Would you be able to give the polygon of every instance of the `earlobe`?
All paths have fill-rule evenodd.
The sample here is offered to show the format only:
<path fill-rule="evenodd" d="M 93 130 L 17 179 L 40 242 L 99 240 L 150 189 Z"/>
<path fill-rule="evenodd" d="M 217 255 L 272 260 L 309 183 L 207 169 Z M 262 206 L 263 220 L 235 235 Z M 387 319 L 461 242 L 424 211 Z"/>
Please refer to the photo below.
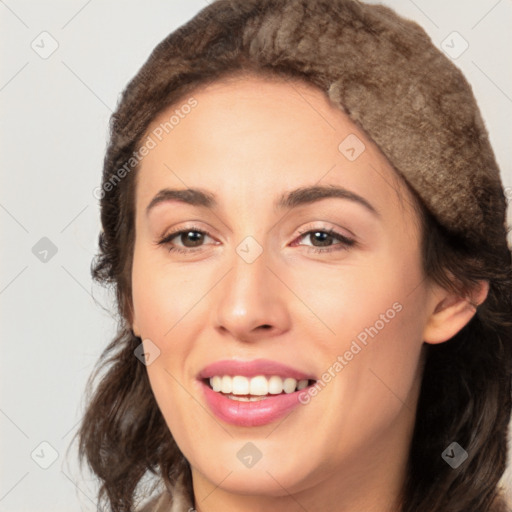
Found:
<path fill-rule="evenodd" d="M 425 326 L 423 336 L 423 340 L 427 343 L 435 344 L 444 342 L 450 339 L 454 336 L 470 321 L 476 312 L 476 308 L 485 301 L 489 290 L 489 283 L 486 281 L 479 281 L 467 296 L 460 296 L 446 290 L 434 300 L 434 306 Z"/>

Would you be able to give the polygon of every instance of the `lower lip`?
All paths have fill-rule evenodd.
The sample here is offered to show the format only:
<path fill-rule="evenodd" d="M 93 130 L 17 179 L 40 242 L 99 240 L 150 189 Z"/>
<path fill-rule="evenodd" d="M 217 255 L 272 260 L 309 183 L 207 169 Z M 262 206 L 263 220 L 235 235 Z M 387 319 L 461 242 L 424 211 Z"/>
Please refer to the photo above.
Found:
<path fill-rule="evenodd" d="M 217 417 L 226 422 L 234 425 L 248 427 L 266 425 L 284 416 L 290 412 L 301 403 L 298 399 L 300 391 L 296 391 L 288 394 L 271 395 L 267 398 L 253 402 L 233 400 L 218 392 L 213 391 L 208 385 L 201 381 L 201 385 L 203 389 L 206 401 L 210 408 Z"/>

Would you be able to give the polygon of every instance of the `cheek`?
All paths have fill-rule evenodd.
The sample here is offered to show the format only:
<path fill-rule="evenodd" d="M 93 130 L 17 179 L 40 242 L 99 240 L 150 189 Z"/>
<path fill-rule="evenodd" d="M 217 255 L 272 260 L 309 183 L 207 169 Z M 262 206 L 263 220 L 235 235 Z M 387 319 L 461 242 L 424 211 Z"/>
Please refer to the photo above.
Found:
<path fill-rule="evenodd" d="M 132 269 L 132 296 L 134 311 L 134 318 L 143 340 L 150 340 L 159 348 L 159 355 L 147 368 L 148 376 L 156 399 L 167 421 L 172 421 L 173 416 L 172 411 L 190 401 L 189 393 L 183 391 L 184 369 L 183 363 L 187 360 L 194 345 L 189 341 L 198 338 L 202 323 L 197 320 L 197 314 L 204 314 L 197 303 L 204 296 L 208 289 L 208 284 L 200 285 L 203 281 L 195 278 L 193 274 L 189 278 L 186 273 L 169 267 L 153 254 L 136 249 Z M 180 422 L 174 427 L 179 428 Z"/>
<path fill-rule="evenodd" d="M 423 301 L 421 282 L 423 277 L 414 257 L 395 258 L 390 255 L 383 254 L 363 259 L 355 264 L 341 266 L 337 271 L 330 267 L 316 266 L 314 273 L 309 269 L 293 269 L 286 277 L 294 291 L 307 307 L 306 313 L 313 323 L 321 323 L 319 330 L 326 335 L 325 339 L 329 346 L 336 339 L 343 340 L 352 339 L 360 335 L 364 340 L 366 329 L 376 325 L 378 332 L 414 327 L 408 324 L 402 325 L 400 319 L 410 315 L 409 322 L 420 324 Z M 332 348 L 342 348 L 342 344 Z"/>
<path fill-rule="evenodd" d="M 143 337 L 158 340 L 169 339 L 173 329 L 190 311 L 201 292 L 201 283 L 192 277 L 188 277 L 178 269 L 167 266 L 158 252 L 150 253 L 136 246 L 132 270 L 132 297 L 134 313 L 134 319 Z"/>
<path fill-rule="evenodd" d="M 384 386 L 379 377 L 393 388 L 407 393 L 415 374 L 416 364 L 422 344 L 422 335 L 424 323 L 425 301 L 425 291 L 422 282 L 422 273 L 415 254 L 402 256 L 396 255 L 387 259 L 383 257 L 379 262 L 370 267 L 366 267 L 365 272 L 358 276 L 357 282 L 351 281 L 353 291 L 345 305 L 345 313 L 343 320 L 348 329 L 344 330 L 349 336 L 350 343 L 354 340 L 361 348 L 360 358 L 365 367 L 365 372 L 375 386 Z M 340 322 L 339 329 L 344 328 Z"/>
<path fill-rule="evenodd" d="M 349 402 L 359 409 L 362 419 L 372 408 L 376 411 L 389 408 L 389 414 L 395 411 L 392 406 L 401 406 L 394 393 L 401 398 L 407 397 L 415 381 L 422 343 L 426 298 L 418 252 L 414 251 L 404 254 L 390 251 L 361 264 L 342 269 L 338 274 L 327 269 L 322 281 L 326 284 L 314 294 L 310 295 L 308 306 L 319 314 L 331 332 L 322 327 L 327 336 L 317 336 L 317 350 L 322 356 L 324 370 L 331 368 L 343 356 L 342 368 L 338 365 L 333 371 L 342 378 L 334 378 L 336 383 L 332 390 L 337 396 L 336 401 Z M 312 289 L 313 279 L 309 276 L 307 281 L 303 281 L 303 290 Z"/>
<path fill-rule="evenodd" d="M 339 440 L 329 446 L 333 454 L 348 453 L 364 448 L 369 439 L 373 439 L 396 423 L 400 415 L 407 417 L 414 409 L 415 398 L 421 378 L 418 365 L 422 349 L 421 323 L 418 319 L 418 301 L 396 288 L 391 291 L 368 295 L 360 300 L 344 301 L 345 310 L 341 313 L 332 305 L 332 313 L 338 313 L 338 321 L 331 324 L 337 335 L 318 340 L 316 354 L 322 358 L 322 371 L 327 372 L 320 377 L 326 384 L 316 396 L 311 398 L 312 415 L 323 418 L 320 437 Z M 345 436 L 335 437 L 341 430 Z"/>

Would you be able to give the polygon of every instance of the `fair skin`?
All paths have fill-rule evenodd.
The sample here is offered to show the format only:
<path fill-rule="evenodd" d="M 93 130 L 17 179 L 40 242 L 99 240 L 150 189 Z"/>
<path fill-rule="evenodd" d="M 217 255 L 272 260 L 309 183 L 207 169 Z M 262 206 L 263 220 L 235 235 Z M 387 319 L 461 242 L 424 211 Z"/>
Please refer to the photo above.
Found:
<path fill-rule="evenodd" d="M 420 358 L 424 344 L 448 341 L 475 313 L 468 300 L 481 304 L 488 292 L 485 283 L 475 288 L 469 300 L 453 295 L 426 280 L 421 269 L 420 235 L 408 190 L 396 180 L 386 159 L 341 110 L 332 105 L 321 91 L 302 83 L 271 82 L 254 76 L 235 81 L 217 82 L 192 94 L 199 104 L 144 158 L 137 177 L 135 243 L 132 277 L 133 329 L 136 335 L 155 344 L 161 353 L 147 368 L 152 390 L 167 424 L 181 451 L 191 464 L 196 511 L 205 512 L 232 510 L 256 511 L 393 512 L 403 482 L 421 379 Z M 200 390 L 197 373 L 208 364 L 223 359 L 272 358 L 320 378 L 363 330 L 377 322 L 395 303 L 402 307 L 307 405 L 300 405 L 284 418 L 266 425 L 248 427 L 229 424 L 211 414 Z M 364 199 L 374 210 L 351 198 L 330 197 L 282 211 L 274 208 L 276 199 L 293 188 L 337 185 Z M 218 205 L 213 209 L 172 201 L 159 203 L 146 214 L 146 207 L 162 188 L 200 188 L 215 194 Z M 365 144 L 365 150 L 351 162 L 337 147 L 351 133 Z M 238 245 L 251 235 L 263 250 L 250 264 L 236 252 Z M 246 468 L 236 454 L 250 440 L 263 455 L 257 464 Z M 199 234 L 177 236 L 166 245 L 156 243 L 171 231 L 193 227 L 208 232 L 198 244 Z M 356 242 L 350 246 L 339 239 L 300 233 L 330 229 Z M 148 133 L 171 115 L 165 112 L 150 125 Z M 168 251 L 171 245 L 190 252 L 183 254 Z M 315 253 L 321 247 L 332 252 Z"/>

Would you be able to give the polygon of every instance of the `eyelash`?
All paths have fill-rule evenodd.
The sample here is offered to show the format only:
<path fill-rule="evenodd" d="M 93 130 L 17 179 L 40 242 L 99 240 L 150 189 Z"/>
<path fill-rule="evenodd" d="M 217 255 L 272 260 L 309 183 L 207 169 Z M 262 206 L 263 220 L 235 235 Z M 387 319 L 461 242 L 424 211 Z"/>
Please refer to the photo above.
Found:
<path fill-rule="evenodd" d="M 338 239 L 341 243 L 334 246 L 339 248 L 321 248 L 315 247 L 309 248 L 309 252 L 320 253 L 327 253 L 344 250 L 348 248 L 356 245 L 355 240 L 348 238 L 332 229 L 326 229 L 318 228 L 300 232 L 300 236 L 299 239 L 313 233 L 321 232 Z M 181 254 L 188 254 L 202 250 L 202 247 L 190 248 L 184 249 L 171 245 L 171 240 L 184 233 L 195 232 L 212 237 L 210 233 L 204 230 L 191 226 L 192 227 L 171 232 L 157 242 L 157 245 L 169 245 L 168 251 Z"/>

